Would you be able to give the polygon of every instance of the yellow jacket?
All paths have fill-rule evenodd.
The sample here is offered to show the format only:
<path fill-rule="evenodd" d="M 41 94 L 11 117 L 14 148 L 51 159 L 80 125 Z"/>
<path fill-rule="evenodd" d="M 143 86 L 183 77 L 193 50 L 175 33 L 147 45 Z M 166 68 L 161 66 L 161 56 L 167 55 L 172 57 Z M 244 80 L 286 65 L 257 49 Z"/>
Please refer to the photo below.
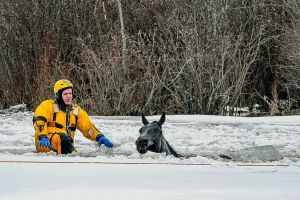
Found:
<path fill-rule="evenodd" d="M 54 100 L 46 100 L 40 104 L 35 111 L 33 122 L 34 127 L 35 131 L 35 139 L 38 140 L 39 136 L 44 135 L 49 138 L 55 133 L 62 134 L 67 134 L 67 129 L 66 122 L 67 118 L 66 112 L 60 110 L 58 106 Z M 76 104 L 72 104 L 70 111 L 70 119 L 68 125 L 69 134 L 74 142 L 74 134 L 77 127 L 85 137 L 93 141 L 96 141 L 96 138 L 100 131 L 94 126 L 86 112 Z"/>

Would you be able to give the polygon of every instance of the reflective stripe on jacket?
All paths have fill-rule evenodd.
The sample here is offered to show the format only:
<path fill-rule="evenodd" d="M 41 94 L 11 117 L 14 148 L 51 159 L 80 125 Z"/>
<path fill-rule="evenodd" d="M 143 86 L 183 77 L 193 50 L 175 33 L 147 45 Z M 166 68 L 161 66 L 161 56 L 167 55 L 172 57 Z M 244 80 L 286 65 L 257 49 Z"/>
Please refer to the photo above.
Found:
<path fill-rule="evenodd" d="M 45 100 L 36 108 L 33 120 L 33 123 L 35 131 L 35 138 L 37 139 L 39 136 L 44 135 L 48 137 L 55 133 L 59 133 L 59 134 L 63 133 L 67 134 L 66 116 L 66 112 L 60 110 L 54 100 Z M 99 131 L 93 124 L 90 119 L 87 113 L 81 108 L 77 104 L 72 104 L 70 111 L 70 118 L 68 126 L 70 127 L 69 135 L 74 139 L 74 134 L 77 127 L 85 137 L 91 140 L 96 141 L 96 136 L 98 135 Z"/>

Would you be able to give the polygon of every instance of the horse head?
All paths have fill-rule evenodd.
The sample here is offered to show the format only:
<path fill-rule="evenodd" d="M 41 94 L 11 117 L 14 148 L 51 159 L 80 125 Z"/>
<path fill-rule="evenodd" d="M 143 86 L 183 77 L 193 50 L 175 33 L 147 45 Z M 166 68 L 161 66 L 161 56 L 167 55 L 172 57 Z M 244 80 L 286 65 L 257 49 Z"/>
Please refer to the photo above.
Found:
<path fill-rule="evenodd" d="M 142 121 L 143 125 L 140 129 L 139 131 L 140 135 L 135 142 L 137 150 L 139 153 L 144 154 L 148 151 L 150 151 L 158 153 L 166 152 L 167 155 L 173 155 L 177 158 L 179 156 L 169 144 L 164 137 L 162 131 L 162 125 L 164 124 L 165 120 L 165 113 L 163 113 L 159 121 L 154 121 L 150 123 L 145 117 L 142 113 Z"/>

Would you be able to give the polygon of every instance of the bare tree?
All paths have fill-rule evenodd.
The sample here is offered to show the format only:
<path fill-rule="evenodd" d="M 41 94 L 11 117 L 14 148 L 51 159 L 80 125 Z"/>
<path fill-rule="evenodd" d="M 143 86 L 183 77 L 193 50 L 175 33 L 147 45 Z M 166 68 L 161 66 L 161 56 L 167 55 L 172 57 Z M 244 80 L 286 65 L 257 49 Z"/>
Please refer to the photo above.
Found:
<path fill-rule="evenodd" d="M 263 0 L 238 1 L 234 0 L 197 0 L 175 1 L 118 0 L 114 1 L 102 0 L 69 0 L 37 1 L 4 0 L 0 5 L 0 65 L 1 69 L 0 102 L 1 108 L 24 102 L 32 109 L 44 99 L 53 97 L 52 88 L 55 81 L 61 78 L 67 78 L 74 82 L 77 102 L 92 114 L 111 115 L 136 115 L 142 112 L 152 114 L 164 110 L 170 113 L 184 113 L 227 114 L 230 107 L 229 115 L 233 115 L 235 107 L 251 106 L 256 103 L 262 104 L 266 111 L 273 115 L 299 108 L 299 77 L 300 9 L 298 0 L 271 1 Z M 286 109 L 281 102 L 289 102 Z"/>

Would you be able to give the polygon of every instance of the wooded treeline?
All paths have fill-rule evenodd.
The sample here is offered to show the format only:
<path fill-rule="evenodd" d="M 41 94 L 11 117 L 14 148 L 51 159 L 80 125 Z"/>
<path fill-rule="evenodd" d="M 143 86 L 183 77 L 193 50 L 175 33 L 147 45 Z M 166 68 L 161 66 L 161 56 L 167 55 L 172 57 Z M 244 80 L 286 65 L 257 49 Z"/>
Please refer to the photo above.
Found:
<path fill-rule="evenodd" d="M 226 107 L 242 107 L 247 106 L 251 108 L 255 104 L 259 104 L 272 115 L 289 112 L 300 107 L 300 0 L 135 0 L 2 0 L 0 4 L 0 65 L 1 69 L 0 100 L 0 110 L 19 103 L 26 103 L 32 110 L 44 99 L 53 97 L 53 85 L 58 79 L 66 78 L 74 83 L 77 102 L 91 114 L 104 115 L 123 115 L 154 114 L 163 110 L 169 113 L 202 114 L 224 114 Z"/>

